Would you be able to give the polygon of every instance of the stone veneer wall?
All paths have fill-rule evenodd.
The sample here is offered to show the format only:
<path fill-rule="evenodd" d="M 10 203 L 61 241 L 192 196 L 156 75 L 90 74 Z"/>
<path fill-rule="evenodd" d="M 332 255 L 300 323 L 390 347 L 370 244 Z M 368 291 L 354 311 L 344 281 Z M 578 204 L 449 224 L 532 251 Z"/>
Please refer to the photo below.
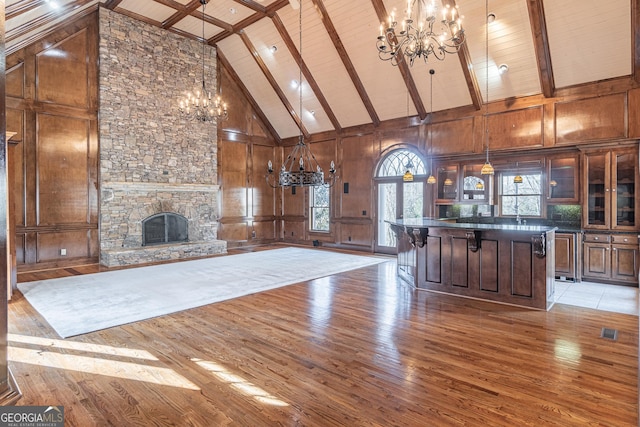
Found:
<path fill-rule="evenodd" d="M 100 231 L 101 263 L 108 266 L 132 264 L 161 260 L 226 252 L 226 242 L 217 240 L 218 213 L 217 156 L 217 131 L 215 123 L 190 122 L 180 117 L 177 107 L 178 100 L 188 91 L 201 85 L 202 61 L 202 42 L 182 37 L 100 7 L 100 106 L 99 110 L 100 162 Z M 141 220 L 159 212 L 177 212 L 189 220 L 189 243 L 141 247 Z M 205 51 L 205 79 L 214 92 L 216 79 L 216 51 L 208 45 Z"/>

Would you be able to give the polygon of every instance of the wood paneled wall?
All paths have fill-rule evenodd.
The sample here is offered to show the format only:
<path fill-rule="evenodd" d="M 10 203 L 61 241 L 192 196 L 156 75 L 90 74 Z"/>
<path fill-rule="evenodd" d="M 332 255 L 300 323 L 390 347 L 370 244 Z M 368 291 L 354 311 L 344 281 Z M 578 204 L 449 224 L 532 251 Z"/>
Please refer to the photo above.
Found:
<path fill-rule="evenodd" d="M 471 111 L 467 108 L 436 113 L 422 124 L 413 119 L 385 122 L 378 128 L 369 125 L 346 129 L 339 135 L 330 133 L 311 136 L 311 147 L 321 164 L 328 164 L 335 152 L 339 181 L 332 189 L 332 220 L 330 233 L 313 233 L 309 231 L 308 212 L 308 189 L 299 188 L 291 195 L 291 189 L 275 191 L 266 186 L 259 196 L 260 186 L 249 187 L 247 182 L 263 180 L 266 161 L 271 157 L 282 156 L 295 141 L 286 140 L 279 144 L 262 135 L 258 138 L 249 134 L 250 125 L 245 126 L 244 140 L 238 138 L 233 142 L 223 140 L 223 145 L 233 144 L 245 146 L 226 149 L 228 155 L 221 157 L 219 163 L 226 194 L 222 202 L 234 206 L 232 214 L 227 206 L 223 206 L 223 229 L 234 228 L 221 238 L 238 241 L 229 245 L 251 242 L 251 228 L 246 219 L 272 213 L 271 206 L 277 207 L 267 222 L 265 216 L 253 221 L 253 229 L 260 230 L 257 238 L 269 239 L 273 236 L 291 242 L 311 244 L 316 239 L 325 245 L 373 251 L 376 216 L 376 198 L 373 178 L 376 166 L 385 152 L 407 144 L 418 148 L 428 162 L 433 158 L 434 164 L 454 158 L 482 161 L 486 147 L 485 123 L 488 122 L 490 151 L 504 162 L 527 155 L 530 159 L 550 154 L 556 149 L 593 145 L 613 145 L 640 137 L 640 89 L 628 88 L 618 93 L 602 94 L 600 84 L 581 87 L 579 91 L 565 91 L 567 96 L 549 99 L 539 95 L 513 100 L 496 101 L 479 111 Z M 239 166 L 238 159 L 244 152 L 249 157 Z M 433 195 L 425 194 L 425 203 L 430 205 Z M 222 81 L 224 90 L 232 82 L 227 79 Z M 348 193 L 344 191 L 344 183 L 348 183 Z M 230 157 L 236 164 L 228 165 Z"/>
<path fill-rule="evenodd" d="M 72 23 L 42 40 L 7 57 L 7 129 L 16 133 L 9 145 L 11 228 L 16 238 L 11 250 L 15 261 L 22 270 L 97 261 L 98 253 L 98 78 L 98 31 L 97 14 L 93 13 Z"/>

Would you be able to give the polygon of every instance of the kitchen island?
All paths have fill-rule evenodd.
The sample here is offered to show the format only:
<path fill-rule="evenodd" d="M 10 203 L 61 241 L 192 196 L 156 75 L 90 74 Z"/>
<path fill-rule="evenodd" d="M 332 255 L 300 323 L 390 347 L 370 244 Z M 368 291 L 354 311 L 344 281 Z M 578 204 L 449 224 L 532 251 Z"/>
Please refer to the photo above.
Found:
<path fill-rule="evenodd" d="M 420 289 L 544 310 L 550 309 L 554 301 L 555 255 L 555 227 L 490 224 L 454 223 L 426 218 L 388 221 L 397 238 L 397 272 L 400 277 Z"/>

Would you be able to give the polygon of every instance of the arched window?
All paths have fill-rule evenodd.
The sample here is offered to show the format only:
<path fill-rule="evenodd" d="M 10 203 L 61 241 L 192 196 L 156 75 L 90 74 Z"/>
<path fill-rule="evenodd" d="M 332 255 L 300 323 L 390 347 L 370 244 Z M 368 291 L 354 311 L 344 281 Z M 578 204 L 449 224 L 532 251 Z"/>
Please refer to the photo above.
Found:
<path fill-rule="evenodd" d="M 406 149 L 400 149 L 390 152 L 384 159 L 380 165 L 377 172 L 377 177 L 391 177 L 402 176 L 409 168 L 414 175 L 426 175 L 426 169 L 423 160 L 415 153 Z"/>

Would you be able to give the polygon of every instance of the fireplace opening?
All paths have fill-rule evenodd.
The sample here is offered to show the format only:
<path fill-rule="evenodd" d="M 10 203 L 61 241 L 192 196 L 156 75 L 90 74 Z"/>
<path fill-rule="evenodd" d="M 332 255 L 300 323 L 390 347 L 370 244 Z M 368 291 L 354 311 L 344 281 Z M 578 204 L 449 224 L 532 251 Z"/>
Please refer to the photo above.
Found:
<path fill-rule="evenodd" d="M 145 246 L 177 242 L 184 242 L 188 241 L 188 222 L 186 218 L 180 215 L 173 213 L 166 212 L 151 216 L 142 221 L 142 228 L 143 232 L 142 241 L 142 245 Z"/>

